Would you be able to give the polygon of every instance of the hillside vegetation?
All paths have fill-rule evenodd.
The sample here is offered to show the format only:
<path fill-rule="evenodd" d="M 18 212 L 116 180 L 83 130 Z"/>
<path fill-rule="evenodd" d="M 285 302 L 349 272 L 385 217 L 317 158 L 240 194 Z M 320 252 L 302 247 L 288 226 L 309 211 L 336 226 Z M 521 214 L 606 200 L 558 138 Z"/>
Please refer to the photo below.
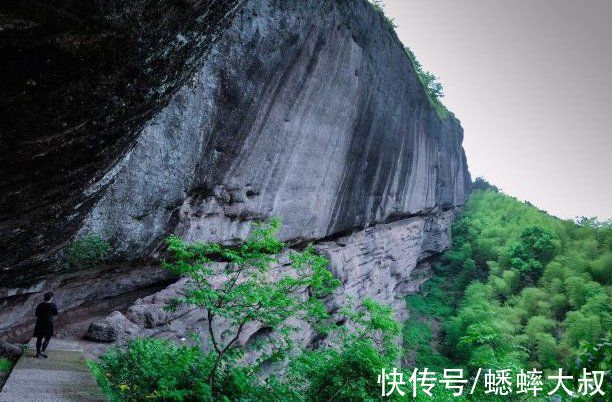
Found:
<path fill-rule="evenodd" d="M 610 395 L 610 331 L 612 327 L 612 230 L 609 225 L 583 219 L 579 224 L 554 218 L 530 205 L 498 192 L 495 188 L 479 180 L 464 209 L 453 225 L 453 246 L 434 266 L 433 277 L 424 285 L 422 293 L 407 297 L 410 317 L 403 327 L 403 352 L 396 346 L 401 327 L 393 318 L 391 308 L 365 299 L 357 312 L 349 302 L 342 311 L 344 325 L 336 325 L 320 300 L 339 284 L 327 269 L 329 262 L 311 247 L 289 253 L 295 274 L 274 282 L 267 276 L 286 246 L 275 235 L 281 224 L 277 219 L 257 227 L 246 242 L 237 248 L 205 243 L 187 244 L 177 237 L 167 238 L 170 260 L 164 266 L 192 280 L 184 298 L 175 300 L 168 307 L 169 311 L 184 303 L 208 311 L 210 340 L 195 338 L 181 344 L 159 339 L 137 339 L 109 352 L 91 367 L 110 401 L 349 401 L 408 400 L 413 391 L 417 400 L 463 401 L 551 400 L 546 394 L 555 385 L 546 379 L 560 369 L 578 379 L 583 369 L 605 371 L 604 398 Z M 540 370 L 543 374 L 542 390 L 537 397 L 513 392 L 508 395 L 491 395 L 477 378 L 478 370 L 510 370 L 513 380 L 519 371 Z M 445 369 L 462 369 L 467 384 L 478 384 L 470 395 L 468 385 L 458 397 L 440 383 L 432 391 L 432 395 L 410 390 L 411 374 L 427 368 L 440 378 Z M 287 319 L 306 319 L 329 344 L 315 350 L 303 348 L 291 340 L 294 330 Z M 253 321 L 273 330 L 278 336 L 262 337 L 258 343 L 246 348 L 236 343 L 245 324 Z M 395 367 L 403 376 L 405 394 L 391 393 L 384 397 L 377 379 L 383 368 L 388 372 Z M 220 286 L 214 284 L 213 260 L 227 261 L 224 271 L 230 280 Z M 234 324 L 223 339 L 215 337 L 213 321 L 216 316 Z M 305 301 L 294 290 L 305 287 L 312 289 Z M 255 352 L 258 357 L 251 365 L 242 359 L 246 354 Z M 578 390 L 577 380 L 568 386 Z M 566 399 L 563 391 L 554 394 Z M 606 400 L 596 395 L 594 401 Z"/>
<path fill-rule="evenodd" d="M 428 367 L 438 370 L 448 367 L 463 367 L 473 376 L 478 369 L 542 370 L 544 374 L 562 369 L 578 378 L 584 366 L 591 370 L 609 369 L 611 354 L 609 339 L 612 326 L 612 231 L 611 226 L 584 219 L 579 224 L 553 217 L 530 205 L 499 192 L 481 181 L 469 198 L 464 210 L 453 225 L 453 246 L 435 266 L 434 276 L 424 287 L 424 293 L 408 297 L 411 317 L 403 329 L 407 363 L 417 367 Z M 474 395 L 475 400 L 482 400 L 484 395 Z"/>
<path fill-rule="evenodd" d="M 365 298 L 358 312 L 350 302 L 343 307 L 342 316 L 347 325 L 336 325 L 330 318 L 322 301 L 339 283 L 328 269 L 329 261 L 316 253 L 313 247 L 288 253 L 292 272 L 275 281 L 269 274 L 278 266 L 280 255 L 287 247 L 276 235 L 281 221 L 273 219 L 267 224 L 257 225 L 243 245 L 233 247 L 212 243 L 187 244 L 181 238 L 172 236 L 167 239 L 169 260 L 163 265 L 168 269 L 189 279 L 190 284 L 184 291 L 184 297 L 172 300 L 166 310 L 173 311 L 183 304 L 206 310 L 208 338 L 202 339 L 196 334 L 180 343 L 156 338 L 138 338 L 110 350 L 97 362 L 91 362 L 90 367 L 109 400 L 115 402 L 168 401 L 194 402 L 219 401 L 347 401 L 380 399 L 380 391 L 375 378 L 382 368 L 393 366 L 401 353 L 395 341 L 400 333 L 400 326 L 393 318 L 391 308 Z M 295 320 L 302 320 L 311 325 L 321 339 L 328 337 L 334 340 L 334 347 L 312 350 L 303 348 L 293 337 L 298 330 Z M 256 324 L 265 329 L 262 336 L 246 345 L 237 342 L 247 326 Z M 212 268 L 215 260 L 228 262 L 221 271 L 228 280 L 217 283 L 214 278 L 220 273 Z M 216 326 L 222 320 L 228 327 L 221 336 L 217 335 Z M 248 354 L 253 357 L 252 362 L 242 359 Z"/>

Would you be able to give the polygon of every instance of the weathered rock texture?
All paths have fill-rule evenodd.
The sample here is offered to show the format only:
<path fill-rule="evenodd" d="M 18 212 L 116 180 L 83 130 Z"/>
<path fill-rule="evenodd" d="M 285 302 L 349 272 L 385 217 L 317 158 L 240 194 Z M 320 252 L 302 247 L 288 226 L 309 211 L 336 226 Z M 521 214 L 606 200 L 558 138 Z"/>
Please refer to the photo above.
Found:
<path fill-rule="evenodd" d="M 100 180 L 132 147 L 142 128 L 192 75 L 201 63 L 203 56 L 226 26 L 241 1 L 237 0 L 152 1 L 148 0 L 47 0 L 43 2 L 30 0 L 8 0 L 0 2 L 0 178 L 0 270 L 10 270 L 9 275 L 0 275 L 0 283 L 23 283 L 48 272 L 48 261 L 75 232 L 106 183 Z"/>
<path fill-rule="evenodd" d="M 105 298 L 113 298 L 142 288 L 159 284 L 169 283 L 172 279 L 167 271 L 158 266 L 154 267 L 130 265 L 124 265 L 120 267 L 106 266 L 102 268 L 54 275 L 35 283 L 28 287 L 0 287 L 0 334 L 10 332 L 10 338 L 15 340 L 24 341 L 32 334 L 33 326 L 28 324 L 32 322 L 34 312 L 36 307 L 42 300 L 42 296 L 45 292 L 50 290 L 55 292 L 54 300 L 59 305 L 63 316 L 67 310 L 74 309 L 88 302 L 100 304 Z"/>
<path fill-rule="evenodd" d="M 462 130 L 454 118 L 440 119 L 429 103 L 395 34 L 382 25 L 381 17 L 364 2 L 322 1 L 252 1 L 241 11 L 201 69 L 144 128 L 135 147 L 108 176 L 112 183 L 88 216 L 80 233 L 102 233 L 112 239 L 124 257 L 150 253 L 169 232 L 177 233 L 192 241 L 207 240 L 231 242 L 246 236 L 251 220 L 277 215 L 283 219 L 283 239 L 317 239 L 338 233 L 429 211 L 436 207 L 447 209 L 462 202 L 469 182 L 461 146 Z"/>
<path fill-rule="evenodd" d="M 154 103 L 141 96 L 139 106 L 119 119 L 115 113 L 121 106 L 90 105 L 98 128 L 89 121 L 86 131 L 76 131 L 77 122 L 69 123 L 70 134 L 58 129 L 36 140 L 48 143 L 55 158 L 43 150 L 43 157 L 64 165 L 33 165 L 29 174 L 24 167 L 11 182 L 15 190 L 22 181 L 26 186 L 12 205 L 11 217 L 2 227 L 2 237 L 11 243 L 10 252 L 3 247 L 2 284 L 20 276 L 25 284 L 49 273 L 47 266 L 39 267 L 38 275 L 32 274 L 32 260 L 47 262 L 69 237 L 97 233 L 112 243 L 115 261 L 142 261 L 157 252 L 164 237 L 174 232 L 190 241 L 238 242 L 247 235 L 251 221 L 280 215 L 284 223 L 280 236 L 291 244 L 313 240 L 331 258 L 334 269 L 344 282 L 341 293 L 375 297 L 390 303 L 419 285 L 410 275 L 419 263 L 448 246 L 448 227 L 455 207 L 464 203 L 470 180 L 461 144 L 463 134 L 459 122 L 451 115 L 441 119 L 431 105 L 397 37 L 382 18 L 365 0 L 248 0 L 233 13 L 231 22 L 209 49 L 207 32 L 219 31 L 203 24 L 221 26 L 231 7 L 221 9 L 218 16 L 193 17 L 206 8 L 206 2 L 189 3 L 190 25 L 173 24 L 185 15 L 173 12 L 168 27 L 144 13 L 142 25 L 179 42 L 145 42 L 164 72 L 165 54 L 179 48 L 189 26 L 188 40 L 201 44 L 196 50 L 187 49 L 184 60 L 171 68 L 174 79 L 136 80 L 156 71 L 144 69 L 134 78 L 118 67 L 110 71 L 122 80 L 122 92 L 135 83 L 167 96 Z M 42 197 L 34 198 L 36 185 L 28 175 L 69 182 L 70 191 L 59 185 L 57 197 L 46 197 L 52 190 L 42 185 Z M 33 159 L 38 148 L 28 151 L 24 140 L 12 162 Z M 82 141 L 96 146 L 83 156 L 79 147 L 63 149 L 63 144 Z M 117 9 L 100 8 L 100 14 L 123 15 L 119 4 Z M 35 293 L 12 284 L 12 294 Z M 30 241 L 36 222 L 46 224 Z M 11 139 L 16 142 L 20 127 L 13 128 Z M 109 156 L 91 160 L 91 154 Z M 48 228 L 51 215 L 58 218 Z M 103 145 L 113 137 L 112 146 Z"/>
<path fill-rule="evenodd" d="M 0 341 L 0 357 L 2 357 L 7 358 L 12 360 L 17 358 L 21 355 L 23 351 L 19 346 L 11 344 L 6 342 Z"/>
<path fill-rule="evenodd" d="M 405 296 L 416 292 L 427 276 L 431 256 L 438 254 L 450 246 L 449 230 L 453 215 L 452 211 L 405 219 L 386 224 L 378 224 L 367 229 L 316 244 L 317 250 L 331 261 L 331 269 L 335 276 L 341 280 L 341 285 L 326 301 L 328 309 L 338 321 L 343 319 L 340 309 L 350 303 L 358 309 L 365 298 L 370 298 L 393 307 L 397 318 L 401 320 L 407 316 Z M 195 333 L 203 339 L 207 338 L 208 324 L 205 311 L 184 305 L 174 313 L 164 310 L 171 299 L 178 297 L 189 283 L 183 279 L 155 294 L 138 300 L 128 308 L 125 315 L 115 311 L 105 319 L 92 323 L 87 335 L 92 339 L 107 342 L 122 341 L 139 336 L 160 336 L 179 340 Z M 295 334 L 297 343 L 306 346 L 317 340 L 317 333 L 305 321 L 295 321 L 291 324 L 301 329 Z M 238 342 L 246 346 L 265 329 L 255 323 L 245 328 Z M 280 277 L 289 273 L 289 259 L 283 256 L 278 267 L 272 270 L 273 275 Z M 214 322 L 219 334 L 232 333 L 224 322 Z"/>

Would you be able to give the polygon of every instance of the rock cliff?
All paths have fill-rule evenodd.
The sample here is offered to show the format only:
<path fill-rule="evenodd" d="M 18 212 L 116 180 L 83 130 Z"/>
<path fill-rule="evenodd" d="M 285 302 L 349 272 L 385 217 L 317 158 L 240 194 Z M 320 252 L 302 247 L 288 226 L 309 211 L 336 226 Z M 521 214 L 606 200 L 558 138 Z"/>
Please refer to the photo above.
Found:
<path fill-rule="evenodd" d="M 193 74 L 203 60 L 204 56 L 234 16 L 240 2 L 236 0 L 163 1 L 137 0 L 127 2 L 120 0 L 50 0 L 42 2 L 30 0 L 8 0 L 0 3 L 0 111 L 0 178 L 0 272 L 10 274 L 0 276 L 0 283 L 24 284 L 49 273 L 49 262 L 78 229 L 83 219 L 104 188 L 103 176 L 123 158 L 132 147 L 143 127 Z"/>
<path fill-rule="evenodd" d="M 89 104 L 87 129 L 69 121 L 68 128 L 31 133 L 32 138 L 19 138 L 23 126 L 14 121 L 8 133 L 18 152 L 2 153 L 16 173 L 8 184 L 11 191 L 3 198 L 2 253 L 0 332 L 26 321 L 23 306 L 31 305 L 44 287 L 58 291 L 58 302 L 68 308 L 163 280 L 158 268 L 150 268 L 163 238 L 173 232 L 191 241 L 238 242 L 246 236 L 252 221 L 278 215 L 284 221 L 280 236 L 290 244 L 312 241 L 329 259 L 343 286 L 329 302 L 331 307 L 346 295 L 370 296 L 402 309 L 401 297 L 417 288 L 425 275 L 429 258 L 449 247 L 449 229 L 455 208 L 464 202 L 470 181 L 462 146 L 462 128 L 452 114 L 442 119 L 432 107 L 399 40 L 383 18 L 364 0 L 251 0 L 243 2 L 190 2 L 169 14 L 142 15 L 141 29 L 148 28 L 163 40 L 145 42 L 154 65 L 133 77 L 117 64 L 97 73 L 119 77 L 125 87 L 116 95 L 118 104 Z M 54 272 L 51 262 L 69 239 L 96 233 L 109 241 L 113 248 L 112 262 L 107 266 L 83 272 Z M 124 327 L 134 334 L 153 328 L 180 336 L 199 322 L 156 314 L 162 295 L 142 299 L 129 309 Z M 96 8 L 99 16 L 120 14 L 123 6 L 136 15 L 146 8 L 146 1 L 109 8 Z M 132 105 L 121 96 L 133 86 L 156 95 L 152 99 L 142 95 Z M 69 86 L 57 96 L 85 96 Z M 147 321 L 133 311 L 144 310 L 152 317 Z M 127 103 L 125 112 L 117 115 L 121 102 Z M 124 319 L 115 315 L 108 318 L 115 323 Z M 96 44 L 82 41 L 81 48 Z M 119 32 L 124 21 L 113 26 Z M 190 23 L 177 24 L 183 18 Z"/>

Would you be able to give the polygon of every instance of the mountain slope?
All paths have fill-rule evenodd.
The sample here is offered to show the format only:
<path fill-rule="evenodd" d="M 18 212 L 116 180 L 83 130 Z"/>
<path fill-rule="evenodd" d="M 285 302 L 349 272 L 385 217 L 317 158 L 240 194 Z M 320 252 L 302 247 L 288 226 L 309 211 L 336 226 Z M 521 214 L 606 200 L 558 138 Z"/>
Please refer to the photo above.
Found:
<path fill-rule="evenodd" d="M 459 365 L 467 368 L 472 376 L 480 368 L 524 370 L 535 368 L 547 373 L 556 372 L 560 366 L 578 378 L 582 372 L 578 360 L 590 370 L 601 369 L 600 362 L 587 362 L 586 352 L 592 345 L 607 349 L 603 356 L 611 356 L 610 343 L 603 347 L 612 330 L 612 227 L 604 225 L 600 228 L 587 220 L 580 225 L 553 217 L 524 202 L 490 189 L 473 191 L 461 215 L 453 226 L 453 247 L 434 268 L 435 276 L 424 287 L 423 295 L 408 296 L 408 303 L 411 316 L 406 325 L 404 338 L 408 352 L 407 360 L 414 365 L 441 368 Z"/>

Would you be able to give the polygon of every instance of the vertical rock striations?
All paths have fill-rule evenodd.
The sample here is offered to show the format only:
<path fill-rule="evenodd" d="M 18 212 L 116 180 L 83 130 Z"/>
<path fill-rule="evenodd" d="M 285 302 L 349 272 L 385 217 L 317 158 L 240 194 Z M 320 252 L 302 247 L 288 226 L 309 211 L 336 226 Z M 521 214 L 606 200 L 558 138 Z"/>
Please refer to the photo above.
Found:
<path fill-rule="evenodd" d="M 383 19 L 365 0 L 248 0 L 233 12 L 230 24 L 209 48 L 188 53 L 184 63 L 174 64 L 172 86 L 164 80 L 146 81 L 150 91 L 168 94 L 163 102 L 142 101 L 142 123 L 127 127 L 121 141 L 97 151 L 113 153 L 89 176 L 55 202 L 50 198 L 49 207 L 55 206 L 61 223 L 74 218 L 75 225 L 62 225 L 43 231 L 36 241 L 40 246 L 42 262 L 71 235 L 100 234 L 113 244 L 115 263 L 135 262 L 155 254 L 165 236 L 174 233 L 192 241 L 238 242 L 247 235 L 252 221 L 279 215 L 283 221 L 281 236 L 289 245 L 311 240 L 331 259 L 335 273 L 344 281 L 338 296 L 373 297 L 401 308 L 401 297 L 419 286 L 429 257 L 449 247 L 449 228 L 455 208 L 464 202 L 470 181 L 462 146 L 463 129 L 451 113 L 442 119 L 432 107 L 399 40 Z M 76 159 L 51 178 L 65 181 L 90 165 Z M 35 222 L 27 216 L 2 225 L 2 237 L 16 242 L 15 225 Z M 2 276 L 9 279 L 29 271 L 25 262 L 21 268 L 9 269 Z M 112 119 L 99 130 L 120 130 L 125 124 Z M 28 251 L 21 249 L 2 261 L 19 262 Z M 108 137 L 94 130 L 87 133 L 103 143 Z M 130 85 L 132 78 L 119 68 L 115 72 Z M 150 43 L 152 57 L 165 51 Z M 190 40 L 197 40 L 198 23 L 194 23 Z M 173 319 L 163 319 L 160 325 L 177 325 Z M 92 113 L 116 115 L 93 107 Z M 180 41 L 173 24 L 168 30 Z M 61 144 L 69 138 L 58 134 Z M 36 275 L 32 274 L 29 283 L 36 283 Z M 19 175 L 16 182 L 30 180 Z M 413 270 L 424 271 L 415 277 Z"/>
<path fill-rule="evenodd" d="M 136 146 L 113 173 L 114 181 L 87 218 L 81 233 L 102 233 L 112 238 L 124 257 L 150 253 L 167 233 L 174 232 L 192 241 L 203 240 L 233 242 L 245 237 L 251 221 L 277 215 L 283 219 L 282 238 L 292 241 L 312 240 L 438 209 L 445 210 L 463 202 L 469 181 L 461 145 L 462 129 L 452 116 L 440 120 L 428 101 L 397 38 L 365 1 L 296 1 L 251 1 L 241 10 L 192 81 L 180 89 L 166 106 L 144 128 Z"/>
<path fill-rule="evenodd" d="M 82 219 L 107 183 L 100 179 L 129 151 L 143 126 L 160 110 L 201 64 L 203 56 L 224 29 L 239 4 L 239 0 L 158 1 L 144 0 L 47 0 L 43 2 L 30 0 L 7 0 L 0 3 L 0 171 L 0 272 L 8 270 L 11 274 L 0 277 L 0 283 L 22 283 L 47 272 L 47 262 L 78 229 Z"/>

